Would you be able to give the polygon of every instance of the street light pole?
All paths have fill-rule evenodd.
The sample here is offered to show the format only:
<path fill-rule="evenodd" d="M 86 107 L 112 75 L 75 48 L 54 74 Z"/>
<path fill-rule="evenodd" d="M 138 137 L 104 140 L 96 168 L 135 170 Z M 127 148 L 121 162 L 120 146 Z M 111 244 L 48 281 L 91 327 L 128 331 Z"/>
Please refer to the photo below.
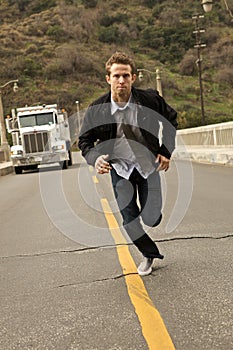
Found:
<path fill-rule="evenodd" d="M 201 1 L 204 11 L 206 12 L 210 12 L 212 10 L 213 2 L 212 0 L 203 0 Z"/>
<path fill-rule="evenodd" d="M 210 12 L 212 10 L 213 4 L 213 0 L 201 0 L 201 3 L 205 12 Z M 233 18 L 233 14 L 228 4 L 227 0 L 223 0 L 225 7 L 227 11 L 231 18 Z"/>
<path fill-rule="evenodd" d="M 18 83 L 18 79 L 16 80 L 12 80 L 1 86 L 0 87 L 0 118 L 1 136 L 1 150 L 4 151 L 4 160 L 9 162 L 10 158 L 9 146 L 6 134 L 6 128 L 4 118 L 3 108 L 2 97 L 2 89 L 6 87 L 8 85 L 12 83 L 14 84 L 13 87 L 14 92 L 16 92 L 18 88 L 17 81 Z"/>
<path fill-rule="evenodd" d="M 1 146 L 6 145 L 4 144 L 8 144 L 7 140 L 6 133 L 5 123 L 3 115 L 3 110 L 2 97 L 1 90 L 0 92 L 0 119 L 1 135 Z"/>
<path fill-rule="evenodd" d="M 198 73 L 200 92 L 201 111 L 202 119 L 202 125 L 205 125 L 205 120 L 204 101 L 203 92 L 202 73 L 202 64 L 201 49 L 207 46 L 206 45 L 206 44 L 201 43 L 201 33 L 204 33 L 205 31 L 204 29 L 200 29 L 199 26 L 199 19 L 204 18 L 204 16 L 202 15 L 196 15 L 191 18 L 195 21 L 195 31 L 193 31 L 196 37 L 196 43 L 193 47 L 197 49 L 197 58 L 196 62 L 198 69 Z"/>
<path fill-rule="evenodd" d="M 195 31 L 192 32 L 195 33 L 196 37 L 196 45 L 194 46 L 197 50 L 197 54 L 198 58 L 196 62 L 198 67 L 198 71 L 200 90 L 201 107 L 202 117 L 202 124 L 205 124 L 204 103 L 203 95 L 202 74 L 202 66 L 201 49 L 205 47 L 206 47 L 206 45 L 201 43 L 201 36 L 200 38 L 201 33 L 205 32 L 205 30 L 199 28 L 199 19 L 205 17 L 202 15 L 197 15 L 192 17 L 195 21 Z M 213 4 L 213 0 L 201 0 L 201 3 L 205 12 L 211 12 L 212 10 Z M 226 9 L 231 17 L 233 19 L 233 15 L 228 5 L 227 0 L 224 0 L 224 2 Z"/>
<path fill-rule="evenodd" d="M 163 96 L 162 85 L 160 74 L 160 73 L 159 69 L 156 69 L 156 83 L 158 84 L 156 84 L 158 92 L 159 92 L 160 96 Z"/>
<path fill-rule="evenodd" d="M 78 127 L 78 132 L 80 132 L 81 125 L 80 116 L 79 101 L 75 101 L 77 108 L 77 113 Z"/>
<path fill-rule="evenodd" d="M 156 88 L 159 93 L 160 96 L 163 96 L 162 86 L 160 74 L 159 68 L 158 70 L 157 68 L 155 72 L 149 71 L 151 70 L 143 69 L 140 68 L 136 70 L 140 73 L 139 74 L 138 77 L 140 82 L 141 81 L 143 80 L 143 72 L 146 72 L 150 74 L 155 74 L 156 76 Z"/>

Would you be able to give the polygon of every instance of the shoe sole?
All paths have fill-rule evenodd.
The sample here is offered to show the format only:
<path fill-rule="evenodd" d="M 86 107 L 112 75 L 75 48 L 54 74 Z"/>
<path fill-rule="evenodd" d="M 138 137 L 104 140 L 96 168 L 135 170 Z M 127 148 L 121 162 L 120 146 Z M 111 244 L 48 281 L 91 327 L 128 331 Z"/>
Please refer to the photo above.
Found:
<path fill-rule="evenodd" d="M 140 276 L 146 276 L 151 274 L 152 272 L 152 267 L 151 267 L 146 271 L 140 271 L 138 268 L 137 271 Z"/>

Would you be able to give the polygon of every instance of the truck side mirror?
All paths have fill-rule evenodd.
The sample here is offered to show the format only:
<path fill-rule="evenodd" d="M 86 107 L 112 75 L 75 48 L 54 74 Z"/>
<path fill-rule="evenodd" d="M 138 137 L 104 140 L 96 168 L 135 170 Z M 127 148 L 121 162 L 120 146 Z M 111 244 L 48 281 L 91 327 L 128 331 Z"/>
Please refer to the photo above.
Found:
<path fill-rule="evenodd" d="M 12 129 L 13 129 L 12 124 L 12 118 L 6 118 L 5 120 L 6 126 L 8 133 L 11 133 Z"/>

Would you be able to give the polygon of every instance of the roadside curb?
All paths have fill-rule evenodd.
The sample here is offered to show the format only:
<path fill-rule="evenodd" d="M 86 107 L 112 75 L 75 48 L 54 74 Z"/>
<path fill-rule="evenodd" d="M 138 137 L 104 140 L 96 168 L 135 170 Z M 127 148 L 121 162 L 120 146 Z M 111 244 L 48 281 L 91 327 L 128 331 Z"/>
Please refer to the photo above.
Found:
<path fill-rule="evenodd" d="M 0 176 L 8 175 L 9 174 L 13 172 L 13 167 L 11 162 L 6 162 L 8 163 L 0 163 Z"/>
<path fill-rule="evenodd" d="M 206 148 L 208 149 L 203 148 L 187 147 L 187 145 L 184 149 L 184 147 L 178 147 L 175 151 L 173 155 L 173 158 L 178 159 L 182 159 L 189 160 L 202 163 L 215 164 L 231 166 L 233 166 L 233 148 L 228 149 L 220 148 Z"/>

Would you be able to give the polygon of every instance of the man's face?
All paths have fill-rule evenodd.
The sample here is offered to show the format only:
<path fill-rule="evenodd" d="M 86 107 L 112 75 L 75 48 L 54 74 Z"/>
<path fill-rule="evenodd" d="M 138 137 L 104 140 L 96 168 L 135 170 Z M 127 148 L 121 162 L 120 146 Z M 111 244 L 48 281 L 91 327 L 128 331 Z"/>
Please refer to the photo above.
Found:
<path fill-rule="evenodd" d="M 111 87 L 111 91 L 112 97 L 115 102 L 127 102 L 130 96 L 131 92 L 131 88 L 136 78 L 136 74 L 132 74 L 130 65 L 120 64 L 114 63 L 111 67 L 110 71 L 110 75 L 106 75 L 106 80 Z"/>

